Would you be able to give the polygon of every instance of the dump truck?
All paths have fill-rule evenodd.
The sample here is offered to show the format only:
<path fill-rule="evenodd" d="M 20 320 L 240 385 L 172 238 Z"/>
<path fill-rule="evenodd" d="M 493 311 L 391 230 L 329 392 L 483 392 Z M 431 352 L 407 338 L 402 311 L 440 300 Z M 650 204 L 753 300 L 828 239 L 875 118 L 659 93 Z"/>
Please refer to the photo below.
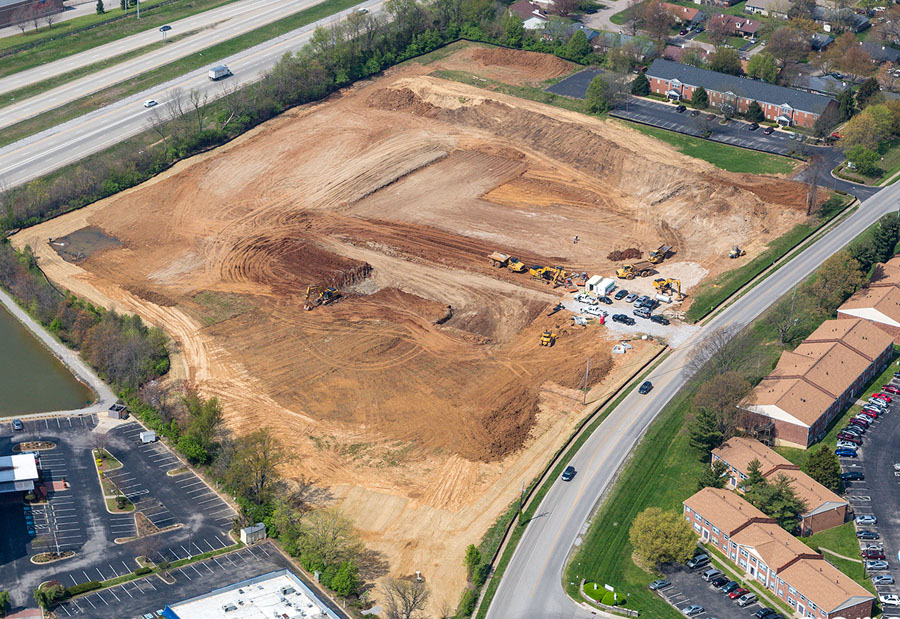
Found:
<path fill-rule="evenodd" d="M 304 308 L 307 312 L 319 305 L 327 305 L 341 296 L 337 288 L 331 287 L 326 288 L 324 287 L 310 285 L 307 289 Z"/>
<path fill-rule="evenodd" d="M 511 271 L 516 273 L 520 273 L 524 272 L 529 269 L 526 264 L 522 262 L 516 257 L 509 257 L 507 268 Z"/>
<path fill-rule="evenodd" d="M 636 276 L 643 277 L 647 277 L 655 272 L 653 264 L 647 261 L 641 261 L 631 264 L 624 264 L 621 268 L 617 269 L 616 274 L 618 278 L 630 280 L 635 278 Z"/>
<path fill-rule="evenodd" d="M 556 334 L 548 330 L 544 330 L 540 338 L 540 346 L 552 346 L 555 342 Z"/>
<path fill-rule="evenodd" d="M 499 268 L 503 268 L 508 266 L 510 260 L 510 256 L 499 252 L 494 252 L 488 257 L 492 265 Z"/>
<path fill-rule="evenodd" d="M 651 251 L 648 260 L 653 264 L 659 264 L 665 259 L 672 248 L 670 245 L 662 245 L 654 251 Z"/>
<path fill-rule="evenodd" d="M 729 255 L 729 259 L 735 259 L 745 255 L 747 252 L 736 245 L 730 250 Z"/>
<path fill-rule="evenodd" d="M 213 81 L 217 81 L 233 75 L 229 68 L 224 64 L 222 65 L 218 65 L 210 68 L 208 72 L 208 78 Z"/>

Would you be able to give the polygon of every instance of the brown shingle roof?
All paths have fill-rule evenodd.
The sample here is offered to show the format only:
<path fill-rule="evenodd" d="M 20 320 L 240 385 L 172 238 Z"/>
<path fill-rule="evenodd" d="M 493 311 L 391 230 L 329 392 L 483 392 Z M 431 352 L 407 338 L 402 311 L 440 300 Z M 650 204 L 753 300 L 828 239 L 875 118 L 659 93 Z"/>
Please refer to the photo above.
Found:
<path fill-rule="evenodd" d="M 872 594 L 823 559 L 801 559 L 785 569 L 778 575 L 792 586 L 800 591 L 819 607 L 829 613 L 835 612 L 842 608 L 852 606 L 873 598 Z"/>
<path fill-rule="evenodd" d="M 704 488 L 684 501 L 686 506 L 705 517 L 715 526 L 730 536 L 752 521 L 767 522 L 775 521 L 735 493 L 724 489 Z"/>
<path fill-rule="evenodd" d="M 782 474 L 789 478 L 797 496 L 806 503 L 806 514 L 813 513 L 823 508 L 830 509 L 842 505 L 847 505 L 847 501 L 824 486 L 799 469 L 775 471 L 769 478 Z"/>
<path fill-rule="evenodd" d="M 743 402 L 742 406 L 775 406 L 807 426 L 812 426 L 819 417 L 834 403 L 835 399 L 816 387 L 801 379 L 771 378 L 766 376 Z"/>
<path fill-rule="evenodd" d="M 675 17 L 683 21 L 692 21 L 697 15 L 700 12 L 699 9 L 664 2 L 660 4 L 671 14 Z"/>
<path fill-rule="evenodd" d="M 869 287 L 890 286 L 896 286 L 900 287 L 900 257 L 894 257 L 885 263 L 875 265 L 872 276 L 868 285 Z"/>
<path fill-rule="evenodd" d="M 767 566 L 779 572 L 787 565 L 799 557 L 816 557 L 821 556 L 776 524 L 772 523 L 754 523 L 733 535 L 732 540 L 743 546 L 753 549 Z"/>
<path fill-rule="evenodd" d="M 874 309 L 893 321 L 900 322 L 900 288 L 890 285 L 882 285 L 862 289 L 854 293 L 837 311 L 849 315 L 857 315 L 852 313 L 848 314 L 848 310 L 861 310 Z"/>
<path fill-rule="evenodd" d="M 764 476 L 772 472 L 777 468 L 800 468 L 757 440 L 741 437 L 733 437 L 711 452 L 718 456 L 742 473 L 746 475 L 749 464 L 754 459 L 759 460 L 761 467 L 761 471 Z"/>
<path fill-rule="evenodd" d="M 890 336 L 867 321 L 860 319 L 855 321 L 843 319 L 845 320 L 829 320 L 824 322 L 804 340 L 804 343 L 822 342 L 834 340 L 839 340 L 844 347 L 862 355 L 870 362 L 875 360 L 892 342 Z"/>
<path fill-rule="evenodd" d="M 770 377 L 801 377 L 823 391 L 836 398 L 853 385 L 854 381 L 864 372 L 872 361 L 836 342 L 803 342 L 792 352 L 784 352 Z"/>

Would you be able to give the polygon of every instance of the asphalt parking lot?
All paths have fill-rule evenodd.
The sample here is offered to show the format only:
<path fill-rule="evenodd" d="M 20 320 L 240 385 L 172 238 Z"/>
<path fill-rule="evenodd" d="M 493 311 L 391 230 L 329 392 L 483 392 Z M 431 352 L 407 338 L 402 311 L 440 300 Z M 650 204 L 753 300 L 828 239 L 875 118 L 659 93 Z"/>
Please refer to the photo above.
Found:
<path fill-rule="evenodd" d="M 98 440 L 96 416 L 25 420 L 25 432 L 13 432 L 9 421 L 0 423 L 0 454 L 11 454 L 12 444 L 25 440 L 49 440 L 56 443 L 56 449 L 40 452 L 40 461 L 45 484 L 52 488 L 47 502 L 27 508 L 19 498 L 0 501 L 0 519 L 5 525 L 0 547 L 0 590 L 10 590 L 14 609 L 33 605 L 32 591 L 42 580 L 55 579 L 67 586 L 94 580 L 105 580 L 129 573 L 137 567 L 135 557 L 148 551 L 148 539 L 153 539 L 152 552 L 172 561 L 233 545 L 228 534 L 236 512 L 191 471 L 168 477 L 167 471 L 182 467 L 180 461 L 161 443 L 138 445 L 137 434 L 143 429 L 135 422 L 122 423 L 105 434 L 105 446 L 124 466 L 112 473 L 118 485 L 150 520 L 161 528 L 177 524 L 178 528 L 141 540 L 117 543 L 136 534 L 133 514 L 111 514 L 106 510 L 91 453 Z M 35 565 L 28 560 L 34 553 L 73 550 L 75 557 L 46 565 Z M 62 488 L 63 477 L 68 483 L 68 488 Z"/>
<path fill-rule="evenodd" d="M 609 314 L 605 318 L 604 326 L 619 337 L 628 338 L 633 337 L 638 334 L 646 334 L 665 339 L 669 345 L 675 347 L 690 337 L 699 327 L 683 323 L 666 314 L 667 305 L 663 304 L 653 310 L 652 314 L 662 314 L 671 319 L 671 323 L 667 325 L 659 324 L 648 319 L 638 317 L 633 314 L 634 308 L 633 303 L 627 303 L 623 300 L 615 300 L 611 294 L 612 305 L 602 304 L 595 305 Z M 583 311 L 588 305 L 567 297 L 563 302 L 565 309 L 575 315 L 597 319 L 597 317 Z M 630 325 L 614 322 L 611 317 L 615 314 L 624 314 L 634 319 L 636 324 Z M 626 281 L 622 280 L 623 285 L 628 285 Z"/>
<path fill-rule="evenodd" d="M 682 565 L 668 567 L 663 570 L 673 585 L 657 592 L 680 611 L 685 607 L 691 605 L 698 605 L 704 608 L 704 612 L 694 617 L 698 619 L 728 619 L 734 617 L 749 617 L 762 607 L 756 602 L 743 608 L 739 606 L 725 594 L 714 588 L 702 579 L 700 575 L 709 568 L 714 567 L 711 564 L 693 571 Z"/>
<path fill-rule="evenodd" d="M 880 585 L 876 587 L 880 595 L 891 593 L 900 594 L 900 561 L 900 518 L 896 507 L 900 502 L 900 472 L 894 469 L 894 462 L 900 462 L 900 426 L 897 421 L 899 396 L 889 406 L 889 412 L 873 422 L 866 433 L 857 458 L 839 458 L 843 471 L 861 471 L 865 475 L 865 480 L 845 483 L 846 495 L 854 510 L 854 516 L 872 513 L 878 520 L 876 525 L 857 526 L 857 528 L 876 531 L 881 539 L 868 543 L 882 543 L 889 569 L 876 574 L 891 574 L 895 580 L 894 585 Z M 892 383 L 900 388 L 900 381 L 893 379 Z M 869 389 L 863 396 L 873 393 L 876 389 Z M 886 615 L 900 615 L 900 612 L 890 612 Z"/>
<path fill-rule="evenodd" d="M 546 90 L 552 93 L 578 99 L 584 99 L 587 89 L 593 78 L 604 73 L 596 69 L 586 69 L 568 77 L 555 84 L 550 86 Z"/>

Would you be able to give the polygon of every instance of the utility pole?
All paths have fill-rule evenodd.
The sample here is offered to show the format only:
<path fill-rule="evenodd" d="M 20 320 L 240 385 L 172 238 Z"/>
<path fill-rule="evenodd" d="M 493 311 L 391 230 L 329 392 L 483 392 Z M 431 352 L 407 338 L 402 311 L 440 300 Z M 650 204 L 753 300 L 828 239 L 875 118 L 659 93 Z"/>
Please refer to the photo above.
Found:
<path fill-rule="evenodd" d="M 519 514 L 519 518 L 521 519 L 523 507 L 525 487 L 524 481 L 522 481 L 522 484 L 520 493 L 519 508 L 518 510 Z"/>
<path fill-rule="evenodd" d="M 583 405 L 586 405 L 586 398 L 588 390 L 588 386 L 590 366 L 590 358 L 588 355 L 586 362 L 586 369 L 584 382 L 583 395 Z"/>

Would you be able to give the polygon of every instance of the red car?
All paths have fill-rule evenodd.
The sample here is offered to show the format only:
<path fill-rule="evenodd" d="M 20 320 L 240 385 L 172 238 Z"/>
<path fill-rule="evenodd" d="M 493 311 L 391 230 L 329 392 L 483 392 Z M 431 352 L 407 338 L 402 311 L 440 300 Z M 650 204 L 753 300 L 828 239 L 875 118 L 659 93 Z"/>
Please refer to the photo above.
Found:
<path fill-rule="evenodd" d="M 887 392 L 893 394 L 900 394 L 900 388 L 896 387 L 892 385 L 884 385 L 882 389 L 882 391 Z"/>
<path fill-rule="evenodd" d="M 882 550 L 872 549 L 867 550 L 863 550 L 861 553 L 862 557 L 867 560 L 884 560 L 885 558 L 884 552 Z"/>
<path fill-rule="evenodd" d="M 728 594 L 730 599 L 736 599 L 740 597 L 749 592 L 748 590 L 739 587 Z"/>
<path fill-rule="evenodd" d="M 856 426 L 860 426 L 867 429 L 869 424 L 865 421 L 861 419 L 854 417 L 848 421 L 848 424 Z"/>
<path fill-rule="evenodd" d="M 878 414 L 874 411 L 869 409 L 862 409 L 859 414 L 861 414 L 873 419 L 877 419 L 878 418 Z"/>
<path fill-rule="evenodd" d="M 887 403 L 891 403 L 892 399 L 891 397 L 886 394 L 882 393 L 874 393 L 869 397 L 879 399 Z"/>
<path fill-rule="evenodd" d="M 861 446 L 861 439 L 857 436 L 851 433 L 847 432 L 840 432 L 836 435 L 838 439 L 848 441 Z"/>

